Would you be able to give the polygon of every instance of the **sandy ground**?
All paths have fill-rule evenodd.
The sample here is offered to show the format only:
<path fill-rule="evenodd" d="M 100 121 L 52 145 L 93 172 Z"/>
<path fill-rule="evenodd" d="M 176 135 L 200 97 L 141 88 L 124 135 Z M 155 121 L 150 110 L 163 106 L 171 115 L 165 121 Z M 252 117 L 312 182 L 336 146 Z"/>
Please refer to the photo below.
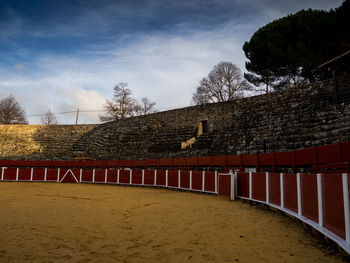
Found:
<path fill-rule="evenodd" d="M 338 256 L 327 256 L 325 252 L 316 247 L 316 239 L 299 227 L 290 218 L 238 201 L 232 202 L 227 199 L 209 195 L 150 188 L 101 185 L 42 183 L 0 183 L 0 262 L 155 262 L 308 262 L 342 262 Z"/>

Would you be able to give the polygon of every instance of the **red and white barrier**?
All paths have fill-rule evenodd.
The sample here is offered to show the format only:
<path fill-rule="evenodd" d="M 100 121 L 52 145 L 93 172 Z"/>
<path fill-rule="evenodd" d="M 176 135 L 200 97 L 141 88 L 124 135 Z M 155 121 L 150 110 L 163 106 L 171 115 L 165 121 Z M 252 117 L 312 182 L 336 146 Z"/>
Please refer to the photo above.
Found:
<path fill-rule="evenodd" d="M 297 218 L 311 226 L 335 242 L 350 254 L 350 230 L 349 197 L 349 181 L 347 173 L 341 174 L 313 174 L 255 173 L 235 173 L 237 185 L 237 196 L 242 199 L 250 200 L 262 203 L 278 209 Z"/>
<path fill-rule="evenodd" d="M 89 183 L 108 184 L 131 185 L 152 186 L 185 190 L 190 191 L 195 191 L 218 194 L 217 176 L 217 172 L 169 170 L 153 170 L 111 169 L 100 169 L 92 168 L 88 169 L 78 168 L 53 168 L 33 167 L 29 168 L 23 167 L 0 167 L 0 171 L 1 181 L 49 182 L 70 183 Z"/>
<path fill-rule="evenodd" d="M 70 183 L 89 183 L 108 184 L 149 186 L 215 194 L 228 197 L 233 200 L 237 197 L 262 203 L 281 210 L 305 222 L 334 241 L 350 254 L 350 220 L 349 197 L 349 181 L 348 174 L 310 174 L 258 173 L 220 173 L 209 171 L 165 170 L 141 170 L 106 168 L 75 168 L 63 167 L 59 168 L 33 167 L 20 167 L 2 166 L 0 170 L 1 181 L 49 182 Z"/>

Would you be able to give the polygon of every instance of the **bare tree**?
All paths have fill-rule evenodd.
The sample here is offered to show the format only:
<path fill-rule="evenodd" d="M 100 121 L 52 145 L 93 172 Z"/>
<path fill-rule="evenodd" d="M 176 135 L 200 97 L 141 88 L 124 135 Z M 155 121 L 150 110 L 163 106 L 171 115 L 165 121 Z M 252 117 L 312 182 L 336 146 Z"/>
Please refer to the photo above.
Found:
<path fill-rule="evenodd" d="M 141 97 L 141 104 L 138 104 L 137 107 L 137 111 L 138 115 L 145 115 L 157 112 L 158 110 L 154 107 L 156 104 L 155 102 L 151 102 L 147 97 L 143 97 L 142 99 Z"/>
<path fill-rule="evenodd" d="M 50 108 L 45 114 L 45 115 L 41 117 L 41 124 L 46 125 L 54 125 L 58 124 L 57 120 L 55 116 L 51 111 Z"/>
<path fill-rule="evenodd" d="M 132 91 L 127 88 L 128 84 L 123 82 L 116 85 L 113 89 L 114 93 L 112 100 L 106 100 L 106 104 L 104 106 L 105 114 L 99 116 L 100 121 L 104 122 L 111 121 L 119 119 L 124 119 L 128 117 L 135 116 L 137 108 L 137 104 L 136 100 L 132 98 Z"/>
<path fill-rule="evenodd" d="M 244 96 L 244 91 L 251 90 L 251 87 L 243 77 L 239 68 L 235 65 L 230 62 L 220 62 L 219 64 L 215 65 L 207 77 L 203 78 L 200 83 L 193 95 L 192 100 L 195 105 L 217 102 L 230 101 Z"/>
<path fill-rule="evenodd" d="M 0 124 L 28 124 L 28 123 L 25 117 L 25 112 L 24 110 L 19 104 L 16 100 L 13 95 L 11 95 L 0 101 Z"/>

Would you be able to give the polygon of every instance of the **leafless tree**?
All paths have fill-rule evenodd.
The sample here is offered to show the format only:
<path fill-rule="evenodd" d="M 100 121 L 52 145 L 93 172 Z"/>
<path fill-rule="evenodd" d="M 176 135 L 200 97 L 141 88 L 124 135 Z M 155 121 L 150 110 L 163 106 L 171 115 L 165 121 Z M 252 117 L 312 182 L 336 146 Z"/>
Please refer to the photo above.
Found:
<path fill-rule="evenodd" d="M 24 110 L 19 104 L 16 100 L 13 95 L 11 95 L 0 101 L 0 124 L 28 124 L 28 123 L 25 117 L 25 112 Z"/>
<path fill-rule="evenodd" d="M 132 98 L 132 92 L 128 87 L 128 83 L 122 82 L 118 84 L 113 88 L 114 94 L 112 100 L 106 100 L 106 104 L 104 106 L 105 113 L 99 116 L 101 122 L 114 121 L 112 120 L 123 119 L 136 115 L 137 105 L 136 100 Z"/>
<path fill-rule="evenodd" d="M 235 65 L 230 62 L 221 62 L 215 66 L 211 71 L 208 76 L 202 79 L 199 85 L 194 93 L 192 98 L 193 104 L 197 105 L 207 103 L 230 101 L 244 96 L 244 91 L 251 90 L 251 87 L 243 77 L 240 69 Z"/>
<path fill-rule="evenodd" d="M 145 115 L 157 112 L 158 111 L 155 107 L 156 103 L 155 102 L 151 102 L 147 97 L 143 97 L 142 99 L 141 97 L 141 104 L 138 104 L 137 107 L 137 111 L 138 115 Z"/>
<path fill-rule="evenodd" d="M 45 115 L 41 117 L 41 124 L 46 125 L 54 125 L 58 124 L 57 120 L 55 116 L 51 111 L 50 108 L 45 114 Z"/>

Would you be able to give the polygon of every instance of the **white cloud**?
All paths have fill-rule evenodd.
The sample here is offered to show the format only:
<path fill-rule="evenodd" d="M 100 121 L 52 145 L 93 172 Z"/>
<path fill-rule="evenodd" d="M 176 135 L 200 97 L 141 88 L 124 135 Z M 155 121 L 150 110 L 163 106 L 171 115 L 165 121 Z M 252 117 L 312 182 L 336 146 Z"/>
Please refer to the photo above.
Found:
<path fill-rule="evenodd" d="M 20 64 L 15 64 L 13 67 L 13 69 L 18 70 L 23 70 L 25 68 L 24 65 Z"/>
<path fill-rule="evenodd" d="M 221 61 L 230 61 L 236 64 L 243 70 L 245 58 L 242 49 L 243 42 L 252 29 L 248 27 L 238 26 L 231 23 L 214 32 L 200 31 L 176 35 L 158 34 L 138 36 L 134 38 L 131 44 L 117 48 L 110 44 L 106 46 L 102 46 L 97 50 L 102 50 L 101 55 L 97 55 L 95 46 L 91 53 L 84 51 L 84 56 L 78 54 L 74 57 L 67 57 L 52 55 L 43 56 L 35 62 L 35 69 L 30 71 L 25 69 L 5 73 L 0 75 L 0 92 L 13 94 L 25 108 L 28 115 L 44 113 L 50 108 L 52 112 L 72 111 L 78 108 L 82 110 L 100 110 L 106 98 L 112 98 L 112 87 L 119 82 L 128 82 L 136 99 L 147 97 L 156 102 L 159 110 L 188 106 L 193 92 L 201 79 L 206 76 L 214 65 Z M 81 123 L 98 123 L 98 113 L 87 113 L 80 116 Z M 59 123 L 74 123 L 76 118 L 74 114 L 57 116 Z M 30 119 L 31 123 L 36 123 L 40 121 L 40 117 Z"/>

